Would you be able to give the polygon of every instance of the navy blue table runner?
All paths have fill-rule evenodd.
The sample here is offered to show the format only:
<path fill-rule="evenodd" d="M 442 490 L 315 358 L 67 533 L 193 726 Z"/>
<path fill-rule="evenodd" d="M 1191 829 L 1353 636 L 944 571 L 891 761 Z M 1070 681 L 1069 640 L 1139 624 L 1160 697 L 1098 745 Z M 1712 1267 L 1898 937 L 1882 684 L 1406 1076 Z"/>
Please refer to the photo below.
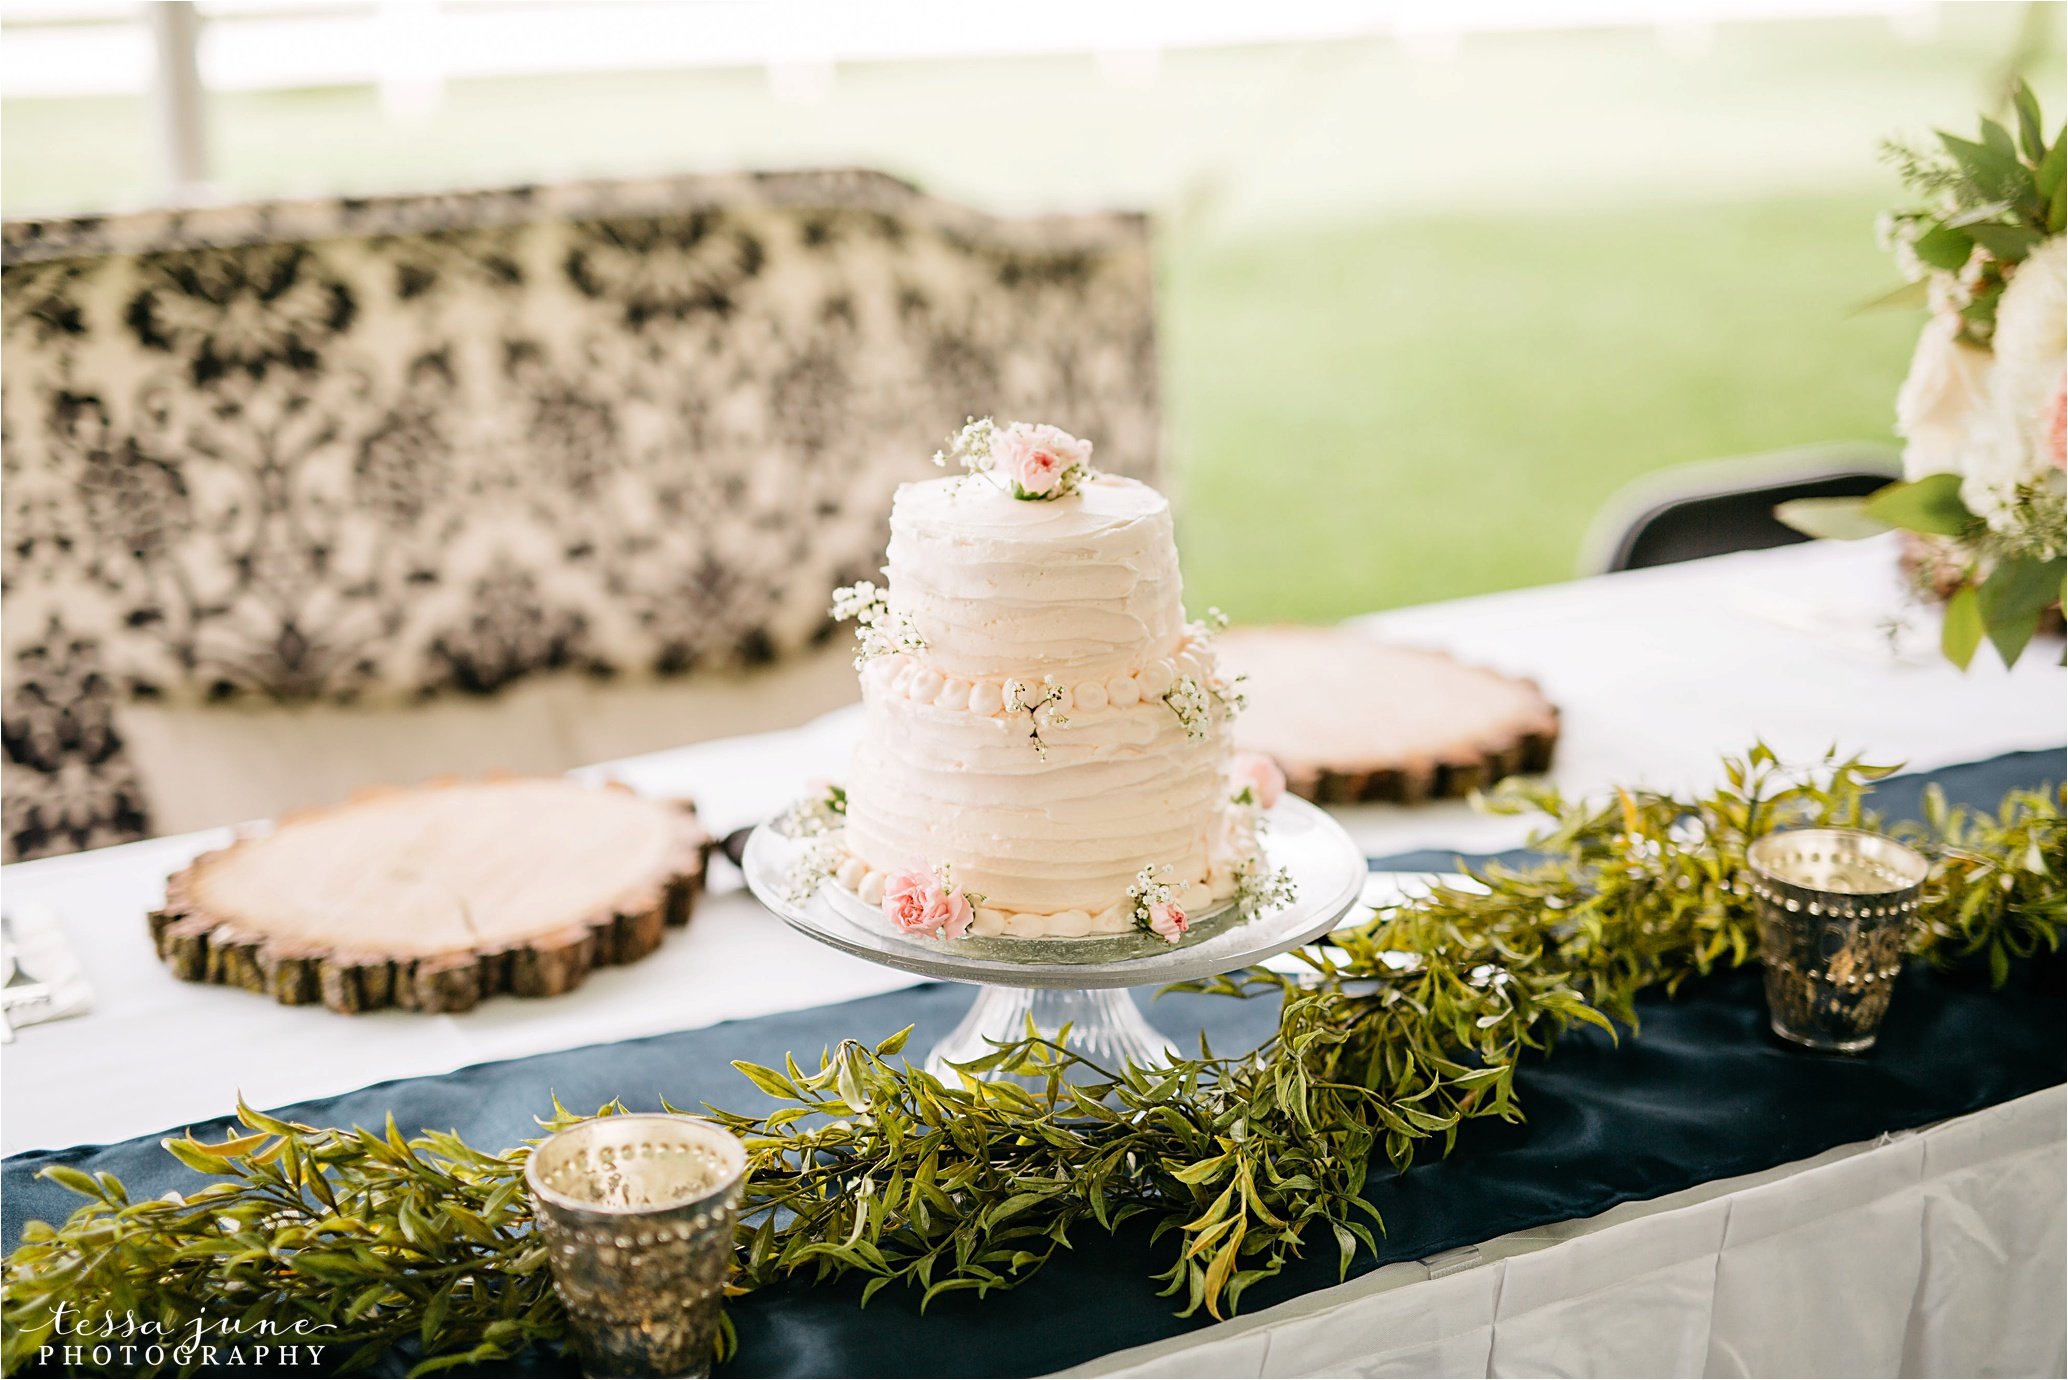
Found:
<path fill-rule="evenodd" d="M 2059 960 L 2040 961 L 2001 990 L 1911 967 L 1902 977 L 1880 1045 L 1866 1058 L 1808 1055 L 1769 1036 L 1756 971 L 1690 984 L 1677 999 L 1642 998 L 1640 1037 L 1614 1044 L 1598 1031 L 1579 1030 L 1516 1081 L 1527 1124 L 1468 1126 L 1451 1158 L 1420 1163 L 1402 1176 L 1377 1168 L 1367 1192 L 1387 1223 L 1379 1259 L 1359 1259 L 1352 1273 L 1736 1176 L 2005 1101 L 2064 1081 L 2064 1008 Z M 724 1375 L 1038 1375 L 1205 1325 L 1209 1319 L 1178 1320 L 1150 1282 L 1169 1244 L 1150 1250 L 1146 1227 L 1108 1239 L 1092 1233 L 1020 1289 L 982 1299 L 943 1295 L 921 1319 L 914 1297 L 887 1290 L 859 1311 L 859 1287 L 774 1288 L 733 1303 L 742 1348 Z M 967 1007 L 967 991 L 940 983 L 829 1007 L 462 1069 L 450 1075 L 398 1081 L 282 1109 L 282 1115 L 313 1124 L 379 1124 L 391 1110 L 402 1127 L 455 1128 L 473 1143 L 502 1147 L 530 1136 L 554 1093 L 570 1108 L 594 1107 L 616 1096 L 636 1108 L 709 1102 L 748 1111 L 764 1100 L 728 1066 L 736 1057 L 772 1064 L 787 1050 L 806 1060 L 845 1037 L 875 1040 L 911 1022 L 915 1051 L 947 1032 Z M 26 1220 L 69 1213 L 77 1199 L 32 1175 L 51 1162 L 116 1173 L 138 1195 L 191 1187 L 197 1178 L 162 1154 L 154 1135 L 114 1145 L 15 1155 L 0 1165 L 0 1213 L 9 1250 Z M 2063 752 L 2022 753 L 1883 783 L 1875 803 L 1892 817 L 1916 817 L 1918 792 L 1933 779 L 1956 801 L 1994 807 L 2006 789 L 2061 781 Z M 1154 1000 L 1139 992 L 1153 1020 L 1188 1046 L 1204 1028 L 1218 1051 L 1251 1046 L 1275 1027 L 1275 1007 L 1267 1001 L 1175 996 Z M 1248 1312 L 1336 1282 L 1333 1243 L 1318 1241 L 1311 1259 L 1244 1295 Z M 1391 869 L 1449 867 L 1452 854 L 1414 854 L 1379 860 Z M 578 1374 L 557 1355 L 527 1357 L 527 1374 Z"/>

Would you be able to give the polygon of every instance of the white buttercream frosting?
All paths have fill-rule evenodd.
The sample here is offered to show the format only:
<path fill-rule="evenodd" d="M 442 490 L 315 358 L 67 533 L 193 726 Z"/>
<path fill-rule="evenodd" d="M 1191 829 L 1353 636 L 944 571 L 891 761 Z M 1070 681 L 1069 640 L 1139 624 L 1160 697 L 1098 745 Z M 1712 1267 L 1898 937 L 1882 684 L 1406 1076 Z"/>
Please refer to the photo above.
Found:
<path fill-rule="evenodd" d="M 865 726 L 848 781 L 848 845 L 875 869 L 951 865 L 956 882 L 998 911 L 1049 913 L 1079 908 L 1094 914 L 1116 903 L 1142 868 L 1170 866 L 1183 883 L 1208 878 L 1229 792 L 1226 738 L 1219 730 L 1191 738 L 1165 703 L 1070 711 L 1067 726 L 1046 726 L 1037 752 L 1030 715 L 983 717 L 865 690 Z"/>
<path fill-rule="evenodd" d="M 911 620 L 925 650 L 873 659 L 863 674 L 865 727 L 847 785 L 846 845 L 870 873 L 949 865 L 958 886 L 980 897 L 973 933 L 1031 938 L 1124 932 L 1133 926 L 1126 890 L 1145 866 L 1170 879 L 1183 904 L 1206 906 L 1228 874 L 1229 745 L 1224 711 L 1190 734 L 1164 697 L 1179 676 L 1216 677 L 1213 649 L 1185 623 L 1169 505 L 1159 493 L 1133 480 L 1098 475 L 1076 495 L 1050 501 L 1019 501 L 977 478 L 902 485 L 893 507 L 887 576 L 889 604 Z M 1007 708 L 1014 682 L 1044 706 L 1032 713 Z"/>
<path fill-rule="evenodd" d="M 938 673 L 971 681 L 1053 677 L 1067 686 L 1126 672 L 1173 653 L 1185 629 L 1169 502 L 1155 490 L 1132 479 L 1101 475 L 1086 482 L 1075 496 L 1049 501 L 1019 501 L 981 478 L 965 477 L 902 485 L 893 505 L 888 569 L 890 603 L 909 618 L 926 647 L 925 658 Z"/>

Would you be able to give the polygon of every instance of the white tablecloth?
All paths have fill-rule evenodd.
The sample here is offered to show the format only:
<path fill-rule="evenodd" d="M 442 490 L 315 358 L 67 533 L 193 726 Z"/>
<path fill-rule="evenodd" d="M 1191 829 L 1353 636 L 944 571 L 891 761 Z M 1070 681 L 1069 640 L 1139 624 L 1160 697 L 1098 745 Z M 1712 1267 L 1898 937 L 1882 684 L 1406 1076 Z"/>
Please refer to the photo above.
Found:
<path fill-rule="evenodd" d="M 2063 743 L 2064 674 L 2044 646 L 2009 673 L 1983 655 L 1965 676 L 1928 655 L 1898 655 L 1879 629 L 1902 605 L 1892 546 L 1877 542 L 1785 548 L 1388 613 L 1368 620 L 1373 631 L 1537 678 L 1565 716 L 1555 779 L 1575 792 L 1619 782 L 1690 788 L 1713 780 L 1717 756 L 1763 738 L 1787 759 L 1811 759 L 1833 744 L 1926 768 Z M 319 1008 L 284 1008 L 249 994 L 170 981 L 153 954 L 144 919 L 168 872 L 229 836 L 219 830 L 5 868 L 6 904 L 45 907 L 58 916 L 95 986 L 96 1010 L 84 1018 L 30 1028 L 1 1053 L 0 1145 L 6 1152 L 121 1139 L 219 1115 L 239 1093 L 260 1107 L 346 1091 L 374 1081 L 856 998 L 915 981 L 804 941 L 759 910 L 724 864 L 691 926 L 638 966 L 596 973 L 576 993 L 544 1003 L 502 999 L 450 1018 L 387 1011 L 345 1020 Z M 1771 1318 L 1756 1319 L 1720 1281 L 1779 1235 L 1757 1215 L 1771 1185 L 1748 1185 L 1745 1213 L 1723 1210 L 1705 1267 L 1680 1227 L 1660 1228 L 1653 1218 L 1711 1223 L 1713 1197 L 1685 1209 L 1610 1214 L 1559 1248 L 1620 1263 L 1657 1258 L 1660 1282 L 1588 1283 L 1580 1264 L 1467 1269 L 1402 1291 L 1418 1301 L 1387 1311 L 1408 1339 L 1406 1370 L 1749 1372 L 1908 1369 L 1982 1369 L 1988 1354 L 1944 1346 L 1932 1328 L 1881 1349 L 1853 1350 L 1853 1294 L 1895 1299 L 1898 1266 L 1878 1247 L 1833 1274 L 1825 1293 L 1764 1292 Z M 2003 1118 L 2051 1129 L 2029 1152 L 2052 1176 L 2037 1213 L 1972 1226 L 1967 1267 L 1953 1244 L 1915 1256 L 1903 1307 L 1979 1319 L 1982 1309 L 1947 1305 L 1975 1270 L 2000 1283 L 1990 1299 L 2015 1296 L 2020 1282 L 2052 1291 L 2052 1307 L 2010 1315 L 1998 1343 L 2039 1336 L 2006 1370 L 2061 1369 L 2060 1099 L 2026 1110 L 1982 1114 L 1915 1141 L 1911 1157 L 1949 1137 L 1996 1145 Z M 796 796 L 811 777 L 840 776 L 856 725 L 844 710 L 790 732 L 716 742 L 596 768 L 643 790 L 696 797 L 717 833 L 759 819 Z M 1579 1299 L 1569 1328 L 1544 1311 L 1580 1292 L 1679 1291 L 1706 1267 L 1714 1277 L 1712 1321 L 1750 1327 L 1696 1344 L 1678 1323 L 1672 1350 L 1590 1323 Z M 1340 813 L 1373 854 L 1428 847 L 1488 850 L 1520 843 L 1526 825 L 1447 806 L 1360 807 Z M 1370 1336 L 1353 1352 L 1258 1349 L 1262 1316 L 1199 1334 L 1173 1355 L 1147 1364 L 1162 1373 L 1349 1373 L 1377 1344 Z M 1813 1328 L 1832 1348 L 1791 1360 L 1760 1349 L 1760 1338 L 1814 1297 L 1832 1308 Z M 1912 1174 L 1913 1207 L 1957 1235 L 1975 1205 Z M 1878 1151 L 1802 1167 L 1801 1176 L 1859 1174 L 1850 1161 L 1888 1163 Z M 1508 1317 L 1526 1304 L 1544 1338 L 1530 1350 Z M 1477 1309 L 1493 1343 L 1438 1324 Z M 1329 1292 L 1294 1306 L 1302 1319 L 1353 1300 Z M 1382 1272 L 1350 1289 L 1360 1309 L 1372 1303 Z M 1982 1268 L 2002 1242 L 2023 1242 L 2005 1264 Z"/>
<path fill-rule="evenodd" d="M 1066 1374 L 1148 1376 L 1633 1376 L 2060 1375 L 2064 1370 L 2063 1121 L 2068 1099 L 2058 1087 L 1965 1117 L 1783 1167 L 1503 1238 L 1432 1260 L 1389 1265 L 1352 1283 L 1179 1338 L 1106 1357 Z"/>

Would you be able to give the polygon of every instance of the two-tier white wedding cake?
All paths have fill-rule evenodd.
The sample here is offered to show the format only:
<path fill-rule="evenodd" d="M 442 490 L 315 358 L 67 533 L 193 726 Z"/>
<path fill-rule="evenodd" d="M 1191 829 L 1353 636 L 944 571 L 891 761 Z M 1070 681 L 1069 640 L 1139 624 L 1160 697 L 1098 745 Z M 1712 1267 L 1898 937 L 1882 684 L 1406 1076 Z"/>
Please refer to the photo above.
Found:
<path fill-rule="evenodd" d="M 951 452 L 968 474 L 899 487 L 892 512 L 885 589 L 866 583 L 843 591 L 835 611 L 858 621 L 865 726 L 845 792 L 831 797 L 836 848 L 825 869 L 906 934 L 1058 939 L 1145 931 L 1176 943 L 1199 915 L 1221 904 L 1274 899 L 1256 844 L 1257 819 L 1283 786 L 1268 761 L 1235 761 L 1227 728 L 1240 696 L 1218 671 L 1209 624 L 1185 620 L 1169 502 L 1150 486 L 1090 469 L 1089 445 L 1053 428 L 976 422 L 955 439 Z"/>

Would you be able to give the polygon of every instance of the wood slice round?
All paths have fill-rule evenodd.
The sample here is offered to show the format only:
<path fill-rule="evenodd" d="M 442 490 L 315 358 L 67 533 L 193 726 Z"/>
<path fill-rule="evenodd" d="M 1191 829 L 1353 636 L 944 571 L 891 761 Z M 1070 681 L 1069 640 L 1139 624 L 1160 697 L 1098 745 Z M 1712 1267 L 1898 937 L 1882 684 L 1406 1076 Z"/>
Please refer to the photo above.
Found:
<path fill-rule="evenodd" d="M 1267 754 L 1279 763 L 1293 792 L 1320 803 L 1383 801 L 1406 803 L 1465 795 L 1509 775 L 1548 768 L 1558 731 L 1558 714 L 1533 682 L 1462 664 L 1446 654 L 1391 645 L 1347 629 L 1281 626 L 1233 629 L 1220 635 L 1216 644 L 1224 671 L 1242 675 L 1247 706 L 1234 722 L 1237 748 Z"/>
<path fill-rule="evenodd" d="M 347 1013 L 389 1006 L 436 1012 L 462 1011 L 499 992 L 548 997 L 571 989 L 596 965 L 630 963 L 656 950 L 666 927 L 685 923 L 703 880 L 709 841 L 689 803 L 644 799 L 619 786 L 593 787 L 562 778 L 512 778 L 364 792 L 341 805 L 284 817 L 273 829 L 201 856 L 168 881 L 165 905 L 150 916 L 159 955 L 181 979 L 222 983 L 266 993 L 286 1004 L 321 1003 Z"/>

